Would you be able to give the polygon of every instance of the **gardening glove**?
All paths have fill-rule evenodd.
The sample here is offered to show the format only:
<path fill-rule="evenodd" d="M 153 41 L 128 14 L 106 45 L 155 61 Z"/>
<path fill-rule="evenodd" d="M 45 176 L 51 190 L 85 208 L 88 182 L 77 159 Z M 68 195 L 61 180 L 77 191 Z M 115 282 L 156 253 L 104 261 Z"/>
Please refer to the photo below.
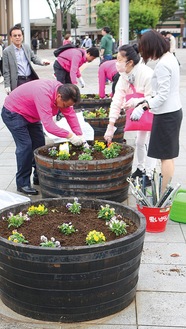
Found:
<path fill-rule="evenodd" d="M 81 88 L 84 88 L 85 87 L 85 83 L 82 77 L 80 77 L 79 80 L 79 82 L 81 86 Z"/>
<path fill-rule="evenodd" d="M 104 138 L 107 142 L 109 144 L 112 142 L 113 136 L 117 128 L 114 126 L 110 124 L 108 124 L 107 129 L 104 135 Z"/>
<path fill-rule="evenodd" d="M 73 134 L 72 137 L 68 138 L 68 139 L 73 145 L 78 146 L 79 146 L 86 142 L 86 141 L 83 135 L 79 135 Z"/>
<path fill-rule="evenodd" d="M 8 96 L 11 92 L 11 88 L 9 87 L 5 87 L 5 91 Z"/>
<path fill-rule="evenodd" d="M 133 111 L 130 116 L 130 119 L 133 121 L 138 121 L 140 119 L 144 112 L 144 110 L 141 105 L 140 105 L 136 107 Z"/>

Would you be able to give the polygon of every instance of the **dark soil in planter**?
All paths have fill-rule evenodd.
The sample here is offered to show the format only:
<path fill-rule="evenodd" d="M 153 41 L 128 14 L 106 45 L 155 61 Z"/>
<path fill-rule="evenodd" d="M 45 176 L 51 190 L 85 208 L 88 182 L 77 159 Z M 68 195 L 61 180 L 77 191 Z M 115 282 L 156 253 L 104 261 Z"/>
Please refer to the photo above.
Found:
<path fill-rule="evenodd" d="M 41 241 L 40 240 L 40 236 L 45 235 L 49 240 L 53 237 L 60 242 L 62 247 L 71 246 L 86 246 L 86 236 L 90 231 L 95 230 L 101 232 L 106 236 L 106 242 L 108 242 L 125 236 L 123 235 L 116 237 L 116 235 L 110 231 L 104 219 L 97 218 L 98 210 L 82 208 L 80 214 L 73 214 L 64 206 L 59 207 L 52 207 L 48 208 L 48 214 L 41 216 L 37 215 L 29 216 L 30 220 L 23 223 L 17 230 L 20 234 L 21 232 L 25 238 L 29 243 L 29 245 L 39 246 Z M 6 239 L 11 235 L 13 230 L 16 229 L 12 225 L 9 229 L 7 220 L 3 219 L 2 218 L 0 228 L 0 236 Z M 60 232 L 58 226 L 64 223 L 69 223 L 70 221 L 77 231 L 67 236 Z M 127 223 L 127 235 L 134 233 L 137 229 L 136 224 L 131 220 L 124 217 L 121 219 Z M 42 205 L 42 199 L 41 202 Z"/>
<path fill-rule="evenodd" d="M 68 161 L 71 160 L 78 160 L 78 156 L 83 153 L 82 148 L 82 146 L 75 146 L 71 144 L 70 153 L 71 155 Z M 48 150 L 51 146 L 52 145 L 48 146 L 46 144 L 46 147 L 42 149 L 39 150 L 39 154 L 46 157 L 46 158 L 55 159 L 58 157 L 52 157 L 48 154 Z M 100 150 L 99 152 L 97 151 L 95 149 L 91 155 L 93 156 L 93 160 L 106 160 L 106 159 L 101 152 Z M 125 148 L 122 148 L 120 153 L 119 156 L 124 156 L 131 152 L 131 148 L 126 146 Z M 59 143 L 54 145 L 58 147 L 61 144 Z M 89 145 L 92 145 L 92 142 L 88 142 Z M 60 160 L 63 161 L 65 160 Z"/>

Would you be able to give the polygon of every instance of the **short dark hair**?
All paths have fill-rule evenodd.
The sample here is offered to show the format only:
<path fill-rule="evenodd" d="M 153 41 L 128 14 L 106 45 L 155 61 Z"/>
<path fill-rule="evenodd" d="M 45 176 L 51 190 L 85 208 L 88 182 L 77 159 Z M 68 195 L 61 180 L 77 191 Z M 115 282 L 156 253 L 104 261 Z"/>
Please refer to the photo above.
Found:
<path fill-rule="evenodd" d="M 131 45 L 127 45 L 129 44 L 125 45 L 124 45 L 119 48 L 119 52 L 121 53 L 121 56 L 126 57 L 127 57 L 128 62 L 130 60 L 132 60 L 134 63 L 135 66 L 140 60 L 140 57 L 138 48 L 137 44 Z"/>
<path fill-rule="evenodd" d="M 64 101 L 72 100 L 75 104 L 77 104 L 81 101 L 81 97 L 79 89 L 76 85 L 67 83 L 67 84 L 62 85 L 58 87 L 57 91 L 61 96 Z"/>
<path fill-rule="evenodd" d="M 21 26 L 20 25 L 16 25 L 12 27 L 9 31 L 9 35 L 12 36 L 12 31 L 16 30 L 20 30 L 23 36 L 23 34 L 24 34 Z"/>
<path fill-rule="evenodd" d="M 92 48 L 89 48 L 85 51 L 91 55 L 89 56 L 92 56 L 96 58 L 99 57 L 99 49 L 95 47 L 90 47 Z"/>
<path fill-rule="evenodd" d="M 101 29 L 107 33 L 110 33 L 110 28 L 107 26 L 106 26 Z"/>
<path fill-rule="evenodd" d="M 164 54 L 168 51 L 170 50 L 170 45 L 160 33 L 155 30 L 151 30 L 146 32 L 141 36 L 141 38 L 139 44 L 139 51 L 145 62 L 150 58 L 153 59 L 158 59 Z"/>
<path fill-rule="evenodd" d="M 167 32 L 165 30 L 163 31 L 159 32 L 164 36 L 166 36 Z"/>

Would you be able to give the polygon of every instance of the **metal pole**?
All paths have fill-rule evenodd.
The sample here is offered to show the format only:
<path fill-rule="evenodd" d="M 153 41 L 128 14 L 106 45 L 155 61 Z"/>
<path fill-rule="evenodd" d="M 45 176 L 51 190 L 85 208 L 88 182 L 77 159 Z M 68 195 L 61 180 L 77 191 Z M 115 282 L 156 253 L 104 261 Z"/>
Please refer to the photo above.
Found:
<path fill-rule="evenodd" d="M 29 0 L 21 0 L 21 25 L 24 30 L 24 42 L 29 45 L 30 45 L 30 26 L 29 9 Z"/>
<path fill-rule="evenodd" d="M 129 42 L 129 0 L 120 0 L 120 20 L 119 37 L 119 46 L 130 43 Z"/>

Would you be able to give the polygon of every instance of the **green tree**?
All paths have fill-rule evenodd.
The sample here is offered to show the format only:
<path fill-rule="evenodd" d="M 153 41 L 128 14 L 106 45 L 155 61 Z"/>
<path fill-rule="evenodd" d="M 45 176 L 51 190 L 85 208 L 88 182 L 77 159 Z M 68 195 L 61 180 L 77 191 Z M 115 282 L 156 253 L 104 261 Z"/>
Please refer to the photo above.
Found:
<path fill-rule="evenodd" d="M 161 10 L 161 12 L 160 19 L 159 19 L 161 23 L 165 22 L 168 18 L 172 17 L 177 9 L 179 8 L 178 3 L 178 1 L 174 0 L 160 0 Z"/>
<path fill-rule="evenodd" d="M 130 10 L 129 23 L 130 39 L 134 39 L 134 38 L 136 34 L 140 34 L 141 30 L 151 28 L 155 28 L 159 20 L 160 14 L 161 16 L 161 7 L 156 0 L 132 0 L 130 3 Z"/>
<path fill-rule="evenodd" d="M 119 2 L 118 0 L 116 1 L 105 1 L 102 3 L 97 4 L 96 8 L 97 20 L 96 24 L 97 28 L 101 28 L 105 26 L 109 26 L 111 30 L 111 34 L 112 34 L 114 38 L 118 39 L 119 29 Z"/>

